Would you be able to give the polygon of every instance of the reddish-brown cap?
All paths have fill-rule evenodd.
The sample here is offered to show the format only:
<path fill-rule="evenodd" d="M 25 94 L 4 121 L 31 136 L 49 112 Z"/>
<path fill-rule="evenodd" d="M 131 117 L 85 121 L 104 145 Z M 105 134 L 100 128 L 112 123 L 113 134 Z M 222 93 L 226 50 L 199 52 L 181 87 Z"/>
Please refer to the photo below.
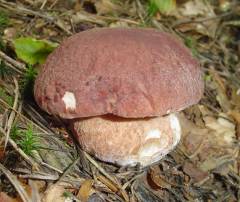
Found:
<path fill-rule="evenodd" d="M 190 51 L 178 40 L 169 34 L 151 29 L 102 28 L 81 32 L 65 40 L 48 58 L 36 80 L 34 92 L 37 103 L 46 111 L 51 114 L 58 115 L 63 118 L 72 118 L 87 117 L 108 114 L 112 114 L 123 117 L 130 117 L 135 118 L 157 116 L 163 115 L 171 112 L 178 111 L 198 102 L 202 95 L 203 91 L 203 83 L 199 63 L 192 56 Z"/>

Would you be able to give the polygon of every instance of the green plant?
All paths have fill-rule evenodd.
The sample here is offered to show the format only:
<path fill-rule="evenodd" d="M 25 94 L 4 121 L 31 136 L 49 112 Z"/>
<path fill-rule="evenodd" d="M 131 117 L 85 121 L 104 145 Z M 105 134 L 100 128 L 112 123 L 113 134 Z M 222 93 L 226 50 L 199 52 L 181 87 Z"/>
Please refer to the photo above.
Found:
<path fill-rule="evenodd" d="M 1 37 L 0 35 L 0 50 L 3 50 L 3 52 L 6 48 L 6 46 Z"/>
<path fill-rule="evenodd" d="M 7 93 L 1 86 L 0 88 L 0 98 L 4 100 L 8 105 L 12 106 L 14 101 L 13 97 L 7 94 Z"/>
<path fill-rule="evenodd" d="M 158 11 L 158 8 L 154 1 L 150 0 L 148 6 L 147 11 L 149 16 L 151 17 L 155 15 Z"/>
<path fill-rule="evenodd" d="M 12 127 L 11 134 L 10 134 L 12 139 L 13 139 L 26 154 L 31 155 L 34 150 L 36 150 L 40 149 L 40 146 L 38 138 L 35 134 L 34 132 L 33 125 L 31 124 L 29 124 L 26 129 L 17 129 L 19 128 L 15 125 Z"/>
<path fill-rule="evenodd" d="M 63 195 L 62 196 L 66 198 L 68 198 L 72 197 L 73 194 L 71 192 L 67 191 L 63 192 Z"/>
<path fill-rule="evenodd" d="M 150 17 L 155 15 L 158 11 L 162 13 L 163 14 L 167 14 L 176 8 L 176 0 L 149 0 L 148 9 L 148 14 Z"/>
<path fill-rule="evenodd" d="M 8 15 L 4 10 L 0 9 L 0 30 L 2 30 L 6 27 L 7 27 L 9 23 L 9 19 Z"/>
<path fill-rule="evenodd" d="M 197 44 L 196 40 L 191 37 L 187 37 L 186 39 L 185 37 L 185 45 L 191 49 L 193 56 L 197 56 L 198 54 L 197 47 L 196 49 Z"/>
<path fill-rule="evenodd" d="M 11 129 L 10 135 L 13 140 L 16 141 L 17 140 L 19 136 L 18 133 L 18 129 L 16 125 L 17 124 L 14 124 Z"/>
<path fill-rule="evenodd" d="M 29 66 L 26 71 L 21 80 L 20 79 L 20 84 L 21 90 L 24 96 L 27 97 L 31 97 L 33 93 L 33 88 L 35 79 L 37 75 L 37 72 L 35 68 L 31 66 Z"/>
<path fill-rule="evenodd" d="M 11 68 L 8 68 L 4 62 L 0 60 L 0 76 L 3 80 L 7 75 L 9 75 L 13 72 L 9 69 Z"/>
<path fill-rule="evenodd" d="M 29 37 L 20 37 L 22 38 L 15 39 L 13 43 L 14 45 L 15 51 L 17 55 L 17 57 L 25 62 L 30 65 L 38 64 L 42 64 L 45 60 L 48 55 L 57 47 L 57 44 L 44 40 L 39 40 Z"/>

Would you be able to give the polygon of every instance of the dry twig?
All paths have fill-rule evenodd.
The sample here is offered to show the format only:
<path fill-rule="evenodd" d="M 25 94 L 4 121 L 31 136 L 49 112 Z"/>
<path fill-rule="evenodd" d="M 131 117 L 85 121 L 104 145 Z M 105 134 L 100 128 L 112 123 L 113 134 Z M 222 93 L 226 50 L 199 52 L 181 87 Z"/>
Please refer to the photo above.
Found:
<path fill-rule="evenodd" d="M 23 201 L 24 202 L 32 202 L 32 200 L 31 200 L 21 184 L 15 176 L 6 168 L 0 163 L 0 169 L 6 176 L 15 188 L 18 193 Z"/>
<path fill-rule="evenodd" d="M 13 59 L 5 54 L 5 53 L 0 50 L 0 58 L 1 58 L 5 61 L 9 63 L 18 69 L 17 70 L 17 71 L 24 72 L 26 71 L 26 67 L 25 64 L 22 63 Z"/>
<path fill-rule="evenodd" d="M 19 88 L 18 83 L 15 77 L 12 79 L 14 80 L 15 88 L 14 92 L 15 96 L 13 107 L 13 109 L 10 114 L 9 118 L 7 122 L 6 129 L 5 142 L 4 147 L 4 151 L 5 151 L 8 141 L 12 126 L 13 123 L 15 118 L 16 113 L 15 112 L 17 109 L 17 105 L 19 97 Z"/>

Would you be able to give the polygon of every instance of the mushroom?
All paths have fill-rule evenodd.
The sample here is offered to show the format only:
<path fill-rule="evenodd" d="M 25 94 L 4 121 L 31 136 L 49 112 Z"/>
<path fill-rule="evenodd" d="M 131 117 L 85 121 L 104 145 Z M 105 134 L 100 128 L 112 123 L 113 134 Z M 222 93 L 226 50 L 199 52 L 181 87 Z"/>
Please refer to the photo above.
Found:
<path fill-rule="evenodd" d="M 159 160 L 171 151 L 180 140 L 181 130 L 177 112 L 197 103 L 203 94 L 203 84 L 200 66 L 196 59 L 192 57 L 191 53 L 180 41 L 170 34 L 153 29 L 129 28 L 97 28 L 81 32 L 66 39 L 47 59 L 35 82 L 34 93 L 36 101 L 41 108 L 51 114 L 70 120 L 72 130 L 83 149 L 101 160 L 123 166 L 132 166 L 138 163 L 142 166 L 147 166 Z"/>

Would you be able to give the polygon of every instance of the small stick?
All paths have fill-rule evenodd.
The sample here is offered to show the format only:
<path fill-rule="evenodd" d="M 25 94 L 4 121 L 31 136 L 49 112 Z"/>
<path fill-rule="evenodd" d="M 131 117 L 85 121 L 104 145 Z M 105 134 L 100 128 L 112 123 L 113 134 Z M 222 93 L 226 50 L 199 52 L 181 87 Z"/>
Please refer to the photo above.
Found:
<path fill-rule="evenodd" d="M 84 154 L 89 161 L 103 174 L 113 182 L 113 183 L 118 184 L 115 179 L 108 174 L 104 169 L 105 168 L 103 168 L 99 165 L 98 164 L 90 155 L 85 152 L 84 153 Z"/>
<path fill-rule="evenodd" d="M 16 110 L 11 107 L 10 105 L 0 98 L 0 103 L 1 103 L 7 107 L 8 108 L 14 111 L 18 114 L 20 118 L 26 121 L 31 123 L 32 124 L 41 131 L 45 133 L 49 133 L 44 129 L 42 128 L 37 124 L 25 116 L 20 113 Z M 52 130 L 51 132 L 53 133 Z"/>
<path fill-rule="evenodd" d="M 55 0 L 50 6 L 49 8 L 52 9 L 58 2 L 58 0 Z"/>
<path fill-rule="evenodd" d="M 15 97 L 13 107 L 13 109 L 10 114 L 9 118 L 7 122 L 6 133 L 5 139 L 4 150 L 5 151 L 8 141 L 12 126 L 13 123 L 15 118 L 16 113 L 14 112 L 17 110 L 17 106 L 19 95 L 19 88 L 18 83 L 15 77 L 13 78 L 15 86 L 14 94 L 15 92 Z"/>
<path fill-rule="evenodd" d="M 1 58 L 5 61 L 6 61 L 14 66 L 19 70 L 22 71 L 26 71 L 27 68 L 26 67 L 23 63 L 17 61 L 8 56 L 3 52 L 0 50 L 0 58 Z"/>
<path fill-rule="evenodd" d="M 79 157 L 75 159 L 67 168 L 57 181 L 56 183 L 61 182 L 59 181 L 63 181 L 62 180 L 71 170 L 77 163 L 78 161 L 79 163 L 80 157 Z"/>
<path fill-rule="evenodd" d="M 58 27 L 64 31 L 71 36 L 72 32 L 65 28 L 64 23 L 59 19 L 53 17 L 46 13 L 42 13 L 28 9 L 24 7 L 16 5 L 15 3 L 7 2 L 3 0 L 0 0 L 0 3 L 2 3 L 2 6 L 10 10 L 13 10 L 21 14 L 23 13 L 35 16 L 40 17 L 49 21 L 53 23 Z"/>
<path fill-rule="evenodd" d="M 44 0 L 40 8 L 42 10 L 45 6 L 48 0 Z"/>
<path fill-rule="evenodd" d="M 126 192 L 122 187 L 119 182 L 112 177 L 99 165 L 98 164 L 90 155 L 85 152 L 84 153 L 84 154 L 89 161 L 104 175 L 110 180 L 114 183 L 116 184 L 122 195 L 125 200 L 125 201 L 129 201 L 129 198 Z"/>
<path fill-rule="evenodd" d="M 15 188 L 18 193 L 23 201 L 24 202 L 30 202 L 33 200 L 31 200 L 21 184 L 16 177 L 17 176 L 15 176 L 6 168 L 0 163 L 0 169 L 6 176 Z"/>
<path fill-rule="evenodd" d="M 29 182 L 29 184 L 31 188 L 32 197 L 32 201 L 37 202 L 41 202 L 41 200 L 37 185 L 34 181 L 30 179 Z"/>

